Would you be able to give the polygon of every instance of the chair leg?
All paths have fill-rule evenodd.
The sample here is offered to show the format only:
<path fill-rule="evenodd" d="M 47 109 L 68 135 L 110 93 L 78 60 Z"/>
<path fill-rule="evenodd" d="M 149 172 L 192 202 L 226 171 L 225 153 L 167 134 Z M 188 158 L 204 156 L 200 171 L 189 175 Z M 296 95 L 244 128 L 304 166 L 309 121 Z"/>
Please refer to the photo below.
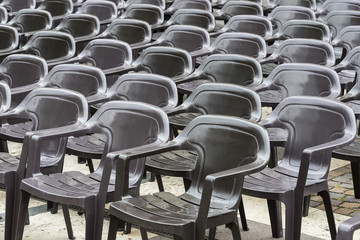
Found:
<path fill-rule="evenodd" d="M 93 164 L 92 159 L 87 158 L 86 160 L 87 162 L 90 173 L 93 173 L 94 172 L 94 168 Z"/>
<path fill-rule="evenodd" d="M 108 235 L 108 240 L 115 240 L 116 238 L 118 227 L 120 223 L 120 219 L 119 219 L 116 217 L 112 215 L 110 215 L 110 221 Z"/>
<path fill-rule="evenodd" d="M 295 194 L 293 198 L 290 202 L 285 203 L 286 207 L 285 228 L 285 240 L 300 240 L 301 235 L 302 213 L 303 202 L 304 196 L 299 194 Z"/>
<path fill-rule="evenodd" d="M 8 148 L 7 141 L 5 140 L 0 140 L 0 152 L 4 152 L 8 153 Z"/>
<path fill-rule="evenodd" d="M 96 238 L 96 224 L 95 226 L 96 216 L 95 211 L 94 209 L 88 210 L 90 209 L 85 209 L 85 213 L 86 227 L 85 232 L 86 230 L 85 236 L 85 240 L 95 240 Z"/>
<path fill-rule="evenodd" d="M 249 229 L 248 225 L 247 224 L 246 214 L 245 213 L 243 201 L 242 197 L 241 196 L 239 207 L 239 213 L 242 225 L 242 227 L 244 231 L 248 231 Z"/>
<path fill-rule="evenodd" d="M 18 210 L 18 214 L 15 218 L 14 234 L 16 234 L 16 239 L 22 239 L 23 237 L 24 228 L 26 217 L 26 215 L 28 211 L 28 207 L 30 198 L 30 194 L 24 191 L 21 191 L 20 194 L 20 201 L 18 206 L 19 212 Z"/>
<path fill-rule="evenodd" d="M 190 188 L 191 182 L 191 180 L 184 178 L 183 177 L 183 181 L 185 190 L 186 191 Z"/>
<path fill-rule="evenodd" d="M 325 208 L 328 222 L 331 236 L 331 239 L 334 240 L 336 239 L 336 227 L 333 213 L 332 209 L 331 200 L 329 192 L 325 190 L 326 191 L 319 192 L 319 194 L 322 198 L 324 203 Z"/>
<path fill-rule="evenodd" d="M 147 232 L 146 229 L 145 229 L 141 227 L 140 228 L 140 229 L 142 240 L 148 240 Z"/>
<path fill-rule="evenodd" d="M 275 238 L 279 238 L 283 237 L 282 222 L 281 205 L 280 201 L 272 200 L 267 200 L 268 208 L 270 219 L 272 232 L 272 236 Z"/>
<path fill-rule="evenodd" d="M 234 222 L 231 223 L 227 224 L 226 223 L 226 227 L 230 229 L 232 233 L 233 239 L 236 240 L 241 240 L 241 238 L 239 226 L 238 221 Z"/>
<path fill-rule="evenodd" d="M 277 148 L 275 147 L 271 147 L 271 151 L 270 160 L 268 164 L 269 169 L 270 168 L 273 168 L 277 166 L 278 164 Z"/>
<path fill-rule="evenodd" d="M 155 174 L 155 176 L 158 186 L 160 192 L 164 192 L 164 188 L 162 180 L 161 175 L 157 174 Z"/>
<path fill-rule="evenodd" d="M 212 228 L 210 228 L 209 231 L 209 235 L 208 240 L 215 240 L 216 232 L 216 227 Z"/>
<path fill-rule="evenodd" d="M 14 206 L 15 188 L 12 183 L 12 185 L 8 186 L 7 184 L 6 189 L 6 195 L 5 214 L 5 239 L 11 239 L 11 235 L 13 223 Z"/>
<path fill-rule="evenodd" d="M 351 161 L 351 166 L 352 176 L 354 188 L 355 198 L 360 199 L 360 164 L 359 162 Z"/>
<path fill-rule="evenodd" d="M 125 224 L 124 234 L 130 234 L 131 232 L 132 224 L 127 222 Z"/>
<path fill-rule="evenodd" d="M 309 212 L 310 202 L 310 198 L 311 196 L 309 195 L 304 197 L 303 213 L 303 217 L 307 217 Z"/>
<path fill-rule="evenodd" d="M 74 237 L 72 228 L 70 215 L 69 212 L 68 206 L 64 204 L 62 204 L 62 208 L 64 217 L 67 230 L 69 240 L 70 239 L 75 239 L 75 237 Z"/>

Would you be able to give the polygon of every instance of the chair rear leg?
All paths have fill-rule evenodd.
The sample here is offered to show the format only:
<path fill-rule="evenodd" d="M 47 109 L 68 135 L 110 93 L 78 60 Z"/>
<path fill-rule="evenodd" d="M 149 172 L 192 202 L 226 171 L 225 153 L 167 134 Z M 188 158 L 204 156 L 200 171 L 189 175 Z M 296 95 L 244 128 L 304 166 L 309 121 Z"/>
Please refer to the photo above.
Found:
<path fill-rule="evenodd" d="M 86 158 L 86 160 L 90 173 L 93 173 L 94 171 L 94 167 L 92 159 Z"/>
<path fill-rule="evenodd" d="M 140 227 L 140 229 L 142 240 L 148 240 L 147 232 L 145 228 Z"/>
<path fill-rule="evenodd" d="M 208 240 L 215 240 L 216 232 L 216 227 L 212 228 L 210 228 L 209 231 L 209 235 Z"/>
<path fill-rule="evenodd" d="M 352 176 L 354 188 L 355 198 L 359 199 L 360 197 L 360 164 L 359 162 L 351 161 L 351 166 Z"/>
<path fill-rule="evenodd" d="M 12 221 L 13 221 L 14 208 L 15 206 L 14 205 L 15 189 L 13 185 L 8 186 L 7 184 L 6 186 L 6 195 L 5 214 L 5 239 L 11 239 L 11 235 L 13 223 Z"/>
<path fill-rule="evenodd" d="M 75 239 L 75 237 L 74 237 L 72 228 L 70 215 L 69 212 L 68 206 L 64 204 L 62 204 L 62 208 L 64 217 L 67 230 L 69 240 L 70 239 Z"/>
<path fill-rule="evenodd" d="M 120 219 L 119 219 L 116 217 L 112 215 L 110 215 L 110 221 L 108 235 L 108 240 L 115 240 L 116 238 L 117 233 L 119 224 L 120 224 Z"/>
<path fill-rule="evenodd" d="M 272 232 L 272 236 L 275 238 L 279 238 L 283 237 L 282 222 L 281 205 L 280 201 L 272 200 L 267 200 L 268 208 L 270 219 Z"/>
<path fill-rule="evenodd" d="M 286 205 L 285 230 L 285 240 L 300 240 L 301 236 L 302 213 L 303 201 L 304 197 L 303 194 L 295 194 L 293 198 L 293 199 L 284 204 Z"/>
<path fill-rule="evenodd" d="M 241 240 L 241 238 L 239 226 L 237 219 L 236 221 L 228 224 L 226 224 L 226 227 L 230 229 L 232 233 L 233 239 L 236 240 Z"/>
<path fill-rule="evenodd" d="M 155 176 L 158 186 L 160 192 L 164 192 L 164 188 L 161 175 L 157 174 L 155 174 Z"/>
<path fill-rule="evenodd" d="M 309 212 L 310 202 L 310 198 L 311 196 L 309 195 L 304 197 L 303 213 L 303 217 L 307 217 Z"/>
<path fill-rule="evenodd" d="M 323 192 L 319 192 L 319 194 L 322 198 L 324 203 L 325 208 L 328 222 L 331 236 L 331 239 L 334 240 L 336 239 L 336 228 L 333 211 L 332 210 L 331 200 L 330 195 L 328 191 L 321 191 Z"/>
<path fill-rule="evenodd" d="M 96 217 L 95 210 L 93 209 L 85 209 L 85 213 L 86 227 L 85 232 L 86 230 L 85 236 L 85 240 L 95 240 L 96 238 L 96 224 L 95 226 Z"/>
<path fill-rule="evenodd" d="M 18 207 L 19 211 L 17 216 L 15 216 L 14 222 L 15 220 L 14 233 L 14 237 L 16 234 L 16 239 L 22 239 L 23 237 L 24 228 L 25 222 L 27 217 L 26 216 L 28 209 L 29 202 L 30 198 L 30 194 L 28 192 L 22 191 L 20 193 L 20 199 Z"/>
<path fill-rule="evenodd" d="M 249 227 L 248 226 L 245 212 L 243 203 L 243 199 L 241 197 L 240 202 L 239 209 L 239 213 L 242 225 L 243 230 L 245 231 L 249 231 Z"/>

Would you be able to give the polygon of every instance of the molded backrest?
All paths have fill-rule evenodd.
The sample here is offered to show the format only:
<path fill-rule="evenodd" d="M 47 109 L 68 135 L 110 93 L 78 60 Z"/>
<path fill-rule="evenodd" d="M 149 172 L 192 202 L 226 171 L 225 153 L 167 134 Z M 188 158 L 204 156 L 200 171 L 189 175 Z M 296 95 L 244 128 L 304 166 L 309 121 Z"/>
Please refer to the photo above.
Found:
<path fill-rule="evenodd" d="M 360 25 L 360 12 L 356 11 L 334 11 L 329 13 L 326 17 L 324 21 L 329 27 L 332 34 L 332 38 L 334 38 L 340 33 L 342 29 L 348 26 L 356 25 Z"/>
<path fill-rule="evenodd" d="M 138 71 L 146 71 L 152 73 L 163 75 L 168 77 L 185 76 L 192 72 L 192 62 L 190 54 L 184 50 L 178 48 L 170 47 L 151 47 L 144 50 L 136 60 L 133 64 Z"/>
<path fill-rule="evenodd" d="M 169 125 L 168 118 L 165 112 L 158 107 L 148 104 L 138 102 L 122 101 L 113 101 L 106 103 L 98 109 L 88 122 L 88 124 L 93 126 L 94 131 L 105 134 L 108 137 L 104 149 L 103 160 L 108 152 L 128 149 L 144 145 L 152 145 L 166 142 L 169 136 Z M 132 185 L 141 182 L 145 159 L 143 158 L 137 161 L 131 161 L 129 169 L 129 184 Z M 99 169 L 102 169 L 103 162 L 101 161 Z"/>
<path fill-rule="evenodd" d="M 8 12 L 16 12 L 22 9 L 33 8 L 34 8 L 36 4 L 36 0 L 3 0 L 0 5 L 6 8 Z"/>
<path fill-rule="evenodd" d="M 77 13 L 82 13 L 94 15 L 99 19 L 100 23 L 104 21 L 109 21 L 109 20 L 117 18 L 117 7 L 113 2 L 109 1 L 95 0 L 90 0 L 92 1 L 87 1 L 83 3 L 81 7 L 79 8 Z"/>
<path fill-rule="evenodd" d="M 93 36 L 98 34 L 100 30 L 100 23 L 97 17 L 93 15 L 85 14 L 71 14 L 67 16 L 66 16 L 56 28 L 55 30 L 68 33 L 74 37 L 75 39 L 79 37 L 89 36 Z"/>
<path fill-rule="evenodd" d="M 11 92 L 9 87 L 8 84 L 2 81 L 1 83 L 0 81 L 0 112 L 4 112 L 8 110 L 10 106 L 11 102 Z"/>
<path fill-rule="evenodd" d="M 215 48 L 217 53 L 221 53 L 240 54 L 260 59 L 266 57 L 266 44 L 263 38 L 258 35 L 247 33 L 242 33 L 238 32 L 234 33 L 224 33 L 217 37 L 213 43 L 212 43 L 211 47 Z"/>
<path fill-rule="evenodd" d="M 263 16 L 263 10 L 260 4 L 248 1 L 227 1 L 220 11 L 222 15 L 229 19 L 234 16 L 239 15 L 252 15 Z"/>
<path fill-rule="evenodd" d="M 167 24 L 168 24 L 191 25 L 203 28 L 207 31 L 212 31 L 215 27 L 215 18 L 213 14 L 211 12 L 203 10 L 195 9 L 180 9 L 174 13 L 168 21 Z"/>
<path fill-rule="evenodd" d="M 313 10 L 316 10 L 316 1 L 314 0 L 271 0 L 270 3 L 270 5 L 274 7 L 281 6 L 298 6 L 305 7 L 309 8 Z"/>
<path fill-rule="evenodd" d="M 331 40 L 331 36 L 330 31 L 327 25 L 321 22 L 310 20 L 291 20 L 287 22 L 283 25 L 283 26 L 279 31 L 278 33 L 284 37 L 285 39 L 290 38 L 307 38 L 320 40 L 328 42 Z"/>
<path fill-rule="evenodd" d="M 334 65 L 335 61 L 334 50 L 332 46 L 328 43 L 319 40 L 309 39 L 288 39 L 281 43 L 281 44 L 275 51 L 272 55 L 278 60 L 285 62 L 292 63 L 312 63 L 322 65 L 330 66 Z"/>
<path fill-rule="evenodd" d="M 117 7 L 118 8 L 123 8 L 124 4 L 125 6 L 125 1 L 123 0 L 105 0 L 108 1 L 113 2 Z"/>
<path fill-rule="evenodd" d="M 337 46 L 340 46 L 346 49 L 347 52 L 351 51 L 354 48 L 358 46 L 360 46 L 360 25 L 356 26 L 350 26 L 343 28 L 333 41 L 333 44 Z"/>
<path fill-rule="evenodd" d="M 5 25 L 0 25 L 0 50 L 1 52 L 5 52 L 13 50 L 17 48 L 19 44 L 19 36 L 17 30 L 13 27 Z"/>
<path fill-rule="evenodd" d="M 125 64 L 130 64 L 132 61 L 132 52 L 130 46 L 126 43 L 121 41 L 109 39 L 95 39 L 88 43 L 84 50 L 80 53 L 78 57 L 80 58 L 82 62 L 90 63 L 92 65 L 104 70 L 110 69 L 122 66 Z"/>
<path fill-rule="evenodd" d="M 135 73 L 130 73 L 121 76 L 108 91 L 108 93 L 111 97 L 111 100 L 118 100 L 135 101 L 147 103 L 160 107 L 164 110 L 169 109 L 173 109 L 177 105 L 178 99 L 176 84 L 169 78 L 167 77 L 155 74 Z"/>
<path fill-rule="evenodd" d="M 335 140 L 347 134 L 352 137 L 356 131 L 356 123 L 353 111 L 342 103 L 318 97 L 289 97 L 282 101 L 273 111 L 268 118 L 269 121 L 275 121 L 274 127 L 279 127 L 286 128 L 288 132 L 288 136 L 285 148 L 283 159 L 279 166 L 290 169 L 290 171 L 298 172 L 304 149 L 310 148 L 316 146 Z M 325 152 L 312 154 L 308 174 L 308 178 L 320 179 L 326 179 L 331 158 L 331 150 Z"/>
<path fill-rule="evenodd" d="M 66 59 L 74 56 L 75 52 L 75 43 L 73 37 L 70 35 L 65 33 L 54 31 L 39 31 L 34 34 L 23 48 L 25 52 L 43 57 L 47 62 L 55 61 L 61 59 Z"/>
<path fill-rule="evenodd" d="M 175 47 L 183 49 L 189 52 L 202 49 L 203 48 L 210 45 L 210 38 L 209 34 L 205 29 L 198 27 L 186 25 L 173 25 L 166 29 L 164 33 L 160 37 L 158 40 L 163 45 Z"/>
<path fill-rule="evenodd" d="M 106 85 L 106 78 L 103 72 L 98 68 L 93 67 L 84 65 L 76 64 L 63 64 L 53 67 L 43 81 L 46 87 L 59 88 L 72 90 L 78 92 L 82 94 L 86 97 L 91 96 L 97 93 L 105 93 L 107 88 Z"/>
<path fill-rule="evenodd" d="M 320 12 L 323 14 L 326 14 L 330 12 L 335 11 L 350 10 L 359 11 L 360 9 L 360 2 L 356 0 L 344 0 L 340 1 L 336 0 L 328 0 L 323 3 L 320 8 Z"/>
<path fill-rule="evenodd" d="M 24 9 L 19 11 L 18 11 L 8 24 L 9 25 L 15 27 L 19 32 L 24 33 L 42 30 L 47 30 L 51 29 L 52 25 L 52 17 L 48 11 L 46 11 L 35 9 Z"/>
<path fill-rule="evenodd" d="M 167 9 L 168 12 L 173 13 L 178 10 L 183 9 L 196 9 L 205 10 L 210 12 L 212 11 L 212 7 L 210 1 L 206 0 L 175 0 L 171 6 Z"/>
<path fill-rule="evenodd" d="M 141 20 L 146 22 L 150 25 L 160 24 L 163 23 L 164 19 L 164 14 L 163 10 L 159 7 L 154 5 L 144 4 L 134 4 L 129 6 L 126 10 L 121 16 L 121 18 L 128 19 L 134 19 Z"/>
<path fill-rule="evenodd" d="M 305 7 L 291 6 L 279 6 L 272 10 L 272 11 L 268 16 L 268 17 L 278 28 L 285 24 L 287 21 L 296 19 L 311 20 L 316 20 L 315 13 L 310 9 Z"/>
<path fill-rule="evenodd" d="M 147 4 L 154 5 L 159 7 L 163 10 L 165 10 L 166 6 L 165 5 L 165 0 L 127 0 L 125 3 L 125 7 L 127 7 L 133 4 Z"/>
<path fill-rule="evenodd" d="M 242 166 L 250 165 L 258 170 L 265 167 L 269 158 L 270 147 L 269 146 L 269 139 L 266 130 L 259 125 L 242 119 L 233 117 L 216 115 L 204 115 L 198 117 L 188 124 L 188 125 L 179 135 L 175 141 L 181 141 L 184 147 L 197 152 L 198 157 L 195 169 L 192 175 L 190 188 L 187 193 L 197 198 L 201 198 L 201 193 L 206 175 Z M 232 208 L 237 207 L 242 184 L 243 176 L 241 177 L 224 179 L 216 182 L 212 193 L 211 206 L 215 207 L 220 206 L 228 208 Z"/>
<path fill-rule="evenodd" d="M 4 24 L 7 23 L 8 19 L 8 14 L 6 8 L 1 6 L 0 4 L 0 24 Z"/>
<path fill-rule="evenodd" d="M 32 84 L 37 82 L 41 80 L 48 74 L 47 65 L 44 59 L 33 55 L 23 54 L 12 54 L 4 59 L 0 66 L 0 72 L 1 80 L 6 81 L 8 85 L 12 88 L 20 87 Z"/>
<path fill-rule="evenodd" d="M 54 17 L 67 15 L 72 13 L 73 11 L 73 4 L 72 0 L 45 0 L 39 5 L 38 9 L 48 11 Z"/>
<path fill-rule="evenodd" d="M 215 54 L 208 57 L 204 60 L 194 74 L 199 75 L 198 79 L 203 79 L 203 78 L 211 80 L 212 82 L 225 83 L 231 83 L 244 86 L 252 84 L 253 85 L 259 85 L 262 81 L 262 72 L 261 67 L 259 63 L 256 59 L 249 57 L 241 55 L 229 54 Z"/>
<path fill-rule="evenodd" d="M 129 44 L 144 43 L 150 42 L 152 33 L 150 27 L 148 23 L 143 21 L 132 19 L 116 19 L 110 24 L 103 34 L 107 38 L 109 38 L 123 41 Z"/>
<path fill-rule="evenodd" d="M 340 96 L 341 88 L 339 78 L 337 73 L 333 70 L 327 67 L 313 64 L 295 63 L 286 63 L 280 65 L 273 70 L 263 84 L 268 86 L 268 88 L 275 89 L 281 89 L 284 95 L 283 99 L 292 96 L 313 96 L 326 97 L 332 94 L 332 97 Z"/>
<path fill-rule="evenodd" d="M 225 24 L 226 25 L 222 28 L 227 31 L 242 32 L 255 34 L 259 35 L 264 38 L 268 38 L 268 37 L 272 36 L 273 31 L 271 22 L 266 17 L 253 15 L 237 15 L 239 16 L 234 16 L 230 18 L 230 20 Z"/>
<path fill-rule="evenodd" d="M 196 88 L 185 101 L 182 105 L 186 108 L 188 112 L 197 112 L 203 114 L 215 114 L 240 117 L 256 122 L 260 120 L 262 114 L 260 97 L 257 93 L 249 89 L 234 84 L 216 83 L 205 83 Z"/>

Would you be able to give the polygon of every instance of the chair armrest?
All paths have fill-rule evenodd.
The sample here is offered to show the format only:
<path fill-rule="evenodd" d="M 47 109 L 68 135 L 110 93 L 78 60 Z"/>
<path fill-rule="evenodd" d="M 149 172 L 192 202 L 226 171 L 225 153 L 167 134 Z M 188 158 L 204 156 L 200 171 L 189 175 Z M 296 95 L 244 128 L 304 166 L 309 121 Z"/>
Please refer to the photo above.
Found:
<path fill-rule="evenodd" d="M 213 53 L 214 49 L 213 51 L 213 48 L 209 47 L 210 48 L 202 48 L 202 49 L 191 52 L 190 53 L 191 58 L 194 58 L 192 59 L 196 58 L 209 55 Z"/>
<path fill-rule="evenodd" d="M 140 45 L 131 46 L 131 49 L 134 50 L 141 50 L 145 49 L 149 47 L 156 46 L 160 46 L 160 41 L 154 41 L 156 42 L 152 42 Z"/>
<path fill-rule="evenodd" d="M 119 75 L 124 74 L 132 70 L 136 70 L 134 69 L 136 68 L 130 65 L 124 65 L 126 66 L 122 66 L 118 68 L 114 68 L 105 70 L 103 70 L 104 74 L 107 76 Z"/>
<path fill-rule="evenodd" d="M 336 240 L 352 240 L 353 238 L 354 231 L 358 230 L 360 227 L 360 215 L 357 215 L 353 217 L 344 221 L 345 222 L 340 223 L 338 230 L 338 234 Z"/>
<path fill-rule="evenodd" d="M 196 80 L 199 76 L 196 72 L 195 70 L 195 72 L 187 76 L 176 76 L 172 78 L 171 78 L 177 85 L 180 84 L 194 80 Z"/>
<path fill-rule="evenodd" d="M 96 94 L 86 97 L 86 98 L 88 105 L 91 105 L 101 103 L 108 101 L 110 101 L 110 99 L 106 93 L 96 93 Z"/>
<path fill-rule="evenodd" d="M 277 54 L 275 55 L 273 54 L 268 57 L 260 60 L 259 59 L 259 63 L 262 64 L 272 63 L 277 61 Z"/>
<path fill-rule="evenodd" d="M 49 70 L 57 65 L 63 64 L 67 64 L 76 63 L 82 60 L 78 57 L 73 57 L 75 58 L 65 59 L 64 59 L 56 61 L 48 62 L 48 66 Z"/>
<path fill-rule="evenodd" d="M 164 111 L 166 112 L 168 116 L 171 116 L 187 112 L 188 106 L 186 106 L 184 104 L 180 105 L 178 107 Z"/>

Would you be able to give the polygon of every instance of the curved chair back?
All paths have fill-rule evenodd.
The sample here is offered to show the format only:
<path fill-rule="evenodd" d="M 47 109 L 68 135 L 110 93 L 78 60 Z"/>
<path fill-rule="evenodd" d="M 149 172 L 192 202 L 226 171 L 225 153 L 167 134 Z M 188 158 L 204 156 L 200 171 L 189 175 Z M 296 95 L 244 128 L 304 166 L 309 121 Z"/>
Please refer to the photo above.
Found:
<path fill-rule="evenodd" d="M 268 16 L 272 23 L 279 28 L 284 25 L 284 24 L 290 20 L 298 19 L 309 20 L 316 20 L 315 13 L 310 9 L 305 7 L 293 6 L 279 6 L 272 10 L 272 11 Z"/>
<path fill-rule="evenodd" d="M 159 7 L 154 5 L 144 4 L 134 4 L 129 6 L 126 10 L 120 17 L 120 18 L 127 19 L 134 19 L 141 20 L 147 22 L 151 27 L 151 25 L 155 25 L 162 24 L 164 21 L 164 14 L 163 10 Z"/>
<path fill-rule="evenodd" d="M 318 13 L 322 15 L 326 15 L 331 12 L 334 11 L 339 11 L 348 10 L 359 11 L 360 9 L 360 5 L 359 1 L 353 0 L 344 0 L 340 1 L 334 0 L 327 0 L 319 7 L 318 12 Z"/>
<path fill-rule="evenodd" d="M 7 25 L 15 27 L 20 33 L 26 33 L 39 31 L 44 30 L 50 30 L 52 27 L 52 17 L 49 12 L 41 10 L 35 9 L 24 9 L 17 12 Z"/>
<path fill-rule="evenodd" d="M 0 25 L 0 52 L 8 52 L 17 48 L 19 44 L 19 35 L 17 30 L 13 27 L 5 25 Z"/>
<path fill-rule="evenodd" d="M 84 37 L 88 37 L 95 36 L 100 32 L 100 23 L 97 17 L 93 15 L 87 14 L 71 14 L 67 16 L 66 16 L 55 29 L 55 30 L 67 33 L 73 36 L 75 41 L 76 41 Z"/>
<path fill-rule="evenodd" d="M 332 38 L 334 38 L 340 33 L 342 29 L 348 26 L 360 25 L 360 12 L 356 11 L 333 11 L 328 14 L 324 20 L 325 23 L 329 26 L 332 36 Z"/>
<path fill-rule="evenodd" d="M 77 13 L 83 13 L 87 14 L 94 15 L 99 19 L 100 23 L 101 24 L 105 24 L 109 23 L 118 16 L 117 11 L 117 7 L 114 2 L 109 1 L 95 0 L 90 0 L 92 1 L 87 1 L 83 3 L 81 7 L 78 9 Z"/>
<path fill-rule="evenodd" d="M 351 51 L 354 48 L 358 46 L 360 46 L 360 25 L 356 26 L 350 26 L 343 28 L 337 36 L 333 39 L 332 43 L 334 46 L 338 46 L 343 47 L 346 51 L 347 53 Z"/>
<path fill-rule="evenodd" d="M 3 0 L 0 5 L 1 6 L 5 8 L 6 8 L 7 11 L 12 13 L 15 12 L 16 12 L 22 9 L 35 8 L 36 2 L 36 0 Z"/>
<path fill-rule="evenodd" d="M 53 18 L 62 18 L 72 13 L 73 11 L 73 4 L 72 0 L 43 0 L 37 9 L 49 11 Z"/>
<path fill-rule="evenodd" d="M 175 12 L 167 22 L 166 25 L 172 25 L 176 24 L 181 25 L 190 25 L 199 27 L 203 28 L 207 31 L 211 31 L 214 30 L 215 26 L 215 20 L 214 15 L 210 12 L 205 10 L 195 9 L 179 9 L 179 10 Z"/>
<path fill-rule="evenodd" d="M 212 48 L 214 48 L 214 53 L 218 53 L 241 54 L 244 55 L 259 59 L 266 57 L 266 44 L 264 39 L 258 35 L 248 33 L 234 32 L 236 33 L 230 32 L 232 33 L 224 33 L 217 37 L 211 45 Z"/>
<path fill-rule="evenodd" d="M 131 5 L 136 4 L 147 4 L 154 5 L 159 7 L 163 10 L 165 10 L 166 6 L 166 4 L 165 0 L 127 0 L 124 5 L 125 7 L 126 8 Z"/>
<path fill-rule="evenodd" d="M 206 0 L 176 0 L 165 10 L 165 14 L 171 15 L 175 13 L 177 10 L 184 9 L 196 9 L 203 10 L 211 12 L 212 11 L 212 7 L 210 1 Z"/>
<path fill-rule="evenodd" d="M 280 39 L 297 38 L 307 38 L 321 40 L 326 42 L 330 42 L 331 38 L 329 27 L 325 24 L 321 22 L 317 21 L 309 20 L 291 20 L 287 22 L 286 22 L 276 35 L 280 35 Z"/>
<path fill-rule="evenodd" d="M 118 100 L 135 101 L 147 103 L 157 106 L 165 110 L 173 109 L 177 104 L 178 100 L 177 89 L 175 84 L 170 78 L 163 76 L 155 74 L 137 73 L 129 73 L 121 76 L 108 91 L 108 96 L 109 94 L 111 100 Z"/>
<path fill-rule="evenodd" d="M 229 1 L 224 4 L 224 5 L 219 12 L 218 15 L 220 15 L 222 19 L 227 19 L 227 20 L 234 16 L 241 15 L 250 15 L 263 16 L 263 11 L 262 6 L 254 2 L 248 1 Z"/>
<path fill-rule="evenodd" d="M 189 75 L 192 71 L 192 60 L 190 54 L 186 51 L 178 48 L 170 47 L 150 47 L 141 52 L 140 56 L 135 60 L 133 64 L 136 70 L 141 71 L 146 71 L 152 73 L 163 75 L 171 78 L 176 77 L 185 76 Z"/>
<path fill-rule="evenodd" d="M 273 7 L 284 6 L 297 6 L 309 8 L 314 11 L 315 9 L 316 11 L 316 0 L 270 0 L 269 5 L 269 6 Z"/>

